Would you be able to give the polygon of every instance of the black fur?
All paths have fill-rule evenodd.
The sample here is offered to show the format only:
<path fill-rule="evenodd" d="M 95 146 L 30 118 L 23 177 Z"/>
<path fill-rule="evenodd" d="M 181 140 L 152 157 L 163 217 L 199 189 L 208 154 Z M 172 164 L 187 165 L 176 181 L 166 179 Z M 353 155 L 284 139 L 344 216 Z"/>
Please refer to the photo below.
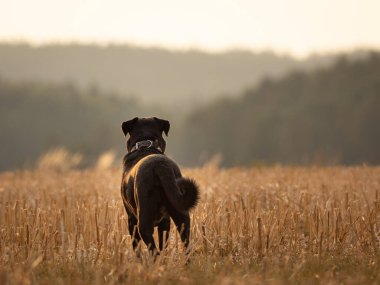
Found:
<path fill-rule="evenodd" d="M 166 144 L 162 136 L 163 131 L 167 136 L 170 128 L 169 121 L 155 118 L 136 118 L 122 123 L 122 128 L 125 135 L 130 135 L 126 145 L 128 151 L 123 160 L 124 168 L 121 187 L 121 193 L 126 211 L 128 215 L 129 231 L 132 237 L 132 245 L 135 250 L 141 238 L 145 242 L 152 254 L 157 254 L 157 249 L 153 237 L 154 226 L 158 226 L 159 242 L 159 249 L 162 250 L 164 246 L 164 232 L 167 240 L 170 228 L 170 216 L 174 222 L 186 247 L 189 243 L 190 231 L 190 223 L 189 210 L 196 206 L 199 196 L 198 187 L 194 180 L 182 177 L 181 171 L 175 162 L 164 155 Z M 130 152 L 135 143 L 144 140 L 157 141 L 160 148 L 145 148 Z"/>
<path fill-rule="evenodd" d="M 181 191 L 182 196 L 182 200 L 178 205 L 180 211 L 185 211 L 189 209 L 191 209 L 197 205 L 199 198 L 199 192 L 198 187 L 196 183 L 193 179 L 185 178 L 181 177 L 183 178 L 177 178 L 176 181 L 178 187 Z"/>

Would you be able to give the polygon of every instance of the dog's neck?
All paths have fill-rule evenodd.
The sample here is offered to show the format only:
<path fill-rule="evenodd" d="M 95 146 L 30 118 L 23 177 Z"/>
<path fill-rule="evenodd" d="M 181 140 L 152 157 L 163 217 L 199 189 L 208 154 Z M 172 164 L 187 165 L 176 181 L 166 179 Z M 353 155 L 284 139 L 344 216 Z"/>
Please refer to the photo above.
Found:
<path fill-rule="evenodd" d="M 129 152 L 125 155 L 123 159 L 123 163 L 124 171 L 127 172 L 140 160 L 146 156 L 153 154 L 160 154 L 164 155 L 164 154 L 161 150 L 157 148 L 152 147 L 150 148 L 141 148 L 137 150 Z"/>
<path fill-rule="evenodd" d="M 135 145 L 133 145 L 130 151 L 130 153 L 137 151 L 141 149 L 145 149 L 154 148 L 158 150 L 162 153 L 163 152 L 159 144 L 158 140 L 157 139 L 155 140 L 144 140 L 136 142 Z"/>

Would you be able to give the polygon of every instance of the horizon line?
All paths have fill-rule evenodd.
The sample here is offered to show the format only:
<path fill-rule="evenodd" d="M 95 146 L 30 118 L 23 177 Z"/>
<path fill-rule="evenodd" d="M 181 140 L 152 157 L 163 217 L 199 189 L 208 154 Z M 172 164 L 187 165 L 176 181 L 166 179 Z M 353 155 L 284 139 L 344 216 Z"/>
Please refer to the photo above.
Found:
<path fill-rule="evenodd" d="M 267 53 L 282 57 L 289 57 L 300 60 L 321 56 L 331 56 L 363 51 L 380 51 L 380 46 L 366 44 L 348 47 L 331 49 L 329 48 L 309 51 L 302 54 L 287 49 L 283 49 L 267 46 L 269 47 L 259 47 L 255 48 L 241 45 L 234 45 L 218 48 L 212 48 L 193 45 L 177 46 L 169 46 L 164 44 L 154 43 L 141 43 L 124 40 L 108 40 L 104 41 L 100 40 L 59 39 L 35 40 L 23 38 L 0 38 L 0 44 L 19 45 L 26 45 L 34 48 L 53 46 L 94 46 L 102 48 L 108 48 L 114 46 L 123 47 L 129 47 L 139 49 L 155 49 L 173 52 L 182 53 L 195 52 L 218 55 L 219 54 L 225 54 L 235 52 L 246 52 L 254 54 L 263 54 Z"/>

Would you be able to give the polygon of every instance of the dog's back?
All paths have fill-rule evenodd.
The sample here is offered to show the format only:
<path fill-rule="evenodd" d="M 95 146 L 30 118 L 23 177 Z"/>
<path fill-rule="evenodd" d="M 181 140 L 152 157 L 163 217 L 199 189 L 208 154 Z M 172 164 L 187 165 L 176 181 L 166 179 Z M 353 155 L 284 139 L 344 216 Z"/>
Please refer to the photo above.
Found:
<path fill-rule="evenodd" d="M 131 170 L 131 177 L 134 182 L 134 190 L 137 197 L 151 194 L 154 195 L 153 191 L 164 191 L 156 194 L 164 194 L 170 205 L 165 205 L 169 208 L 172 207 L 181 212 L 187 211 L 194 207 L 198 200 L 199 193 L 198 188 L 194 181 L 190 179 L 182 177 L 180 170 L 176 163 L 164 155 L 158 154 L 151 154 L 141 159 Z"/>

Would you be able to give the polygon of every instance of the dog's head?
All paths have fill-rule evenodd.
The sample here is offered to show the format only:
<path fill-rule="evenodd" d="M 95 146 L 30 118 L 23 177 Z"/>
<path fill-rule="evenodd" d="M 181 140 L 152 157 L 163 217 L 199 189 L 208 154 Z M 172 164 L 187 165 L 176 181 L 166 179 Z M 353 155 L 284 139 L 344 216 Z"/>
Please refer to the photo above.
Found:
<path fill-rule="evenodd" d="M 146 140 L 157 141 L 159 146 L 164 153 L 165 151 L 166 145 L 165 141 L 162 136 L 163 131 L 167 137 L 170 127 L 169 121 L 161 119 L 155 117 L 151 118 L 140 118 L 136 117 L 128 121 L 122 122 L 122 129 L 125 136 L 129 135 L 127 142 L 127 149 L 129 153 L 133 146 L 138 142 Z"/>

